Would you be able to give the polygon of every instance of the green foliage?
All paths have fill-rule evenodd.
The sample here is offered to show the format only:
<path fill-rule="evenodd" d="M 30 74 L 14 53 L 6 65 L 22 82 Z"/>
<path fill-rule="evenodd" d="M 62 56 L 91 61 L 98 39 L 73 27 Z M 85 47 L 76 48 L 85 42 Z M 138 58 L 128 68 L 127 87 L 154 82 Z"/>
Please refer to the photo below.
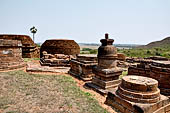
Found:
<path fill-rule="evenodd" d="M 153 56 L 162 56 L 168 58 L 170 58 L 170 47 L 166 47 L 168 46 L 164 47 L 158 47 L 150 49 L 136 49 L 138 48 L 134 49 L 118 49 L 118 52 L 123 53 L 127 56 L 130 57 L 140 57 L 141 58 Z"/>
<path fill-rule="evenodd" d="M 92 50 L 90 50 L 90 54 L 97 54 L 98 52 L 98 50 L 94 49 Z"/>
<path fill-rule="evenodd" d="M 87 48 L 83 48 L 80 52 L 80 54 L 97 54 L 98 52 L 98 50 L 96 49 Z"/>
<path fill-rule="evenodd" d="M 119 79 L 122 79 L 122 77 L 127 75 L 128 73 L 128 71 L 123 71 L 121 75 L 120 74 Z"/>
<path fill-rule="evenodd" d="M 93 49 L 87 48 L 83 48 L 82 51 L 89 51 Z"/>
<path fill-rule="evenodd" d="M 35 44 L 37 45 L 35 46 L 40 47 L 40 44 L 38 43 Z"/>

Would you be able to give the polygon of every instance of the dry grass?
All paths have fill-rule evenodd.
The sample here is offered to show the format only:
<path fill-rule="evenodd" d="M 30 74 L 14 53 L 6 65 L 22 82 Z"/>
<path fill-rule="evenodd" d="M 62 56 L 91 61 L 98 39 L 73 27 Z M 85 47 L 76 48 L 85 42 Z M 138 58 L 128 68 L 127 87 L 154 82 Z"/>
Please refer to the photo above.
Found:
<path fill-rule="evenodd" d="M 30 74 L 26 73 L 23 71 L 14 71 L 10 72 L 0 73 L 0 112 L 9 113 L 107 113 L 107 111 L 101 107 L 95 99 L 93 99 L 93 96 L 89 93 L 81 91 L 79 87 L 76 86 L 76 82 L 71 78 L 73 77 L 58 75 L 48 75 Z"/>

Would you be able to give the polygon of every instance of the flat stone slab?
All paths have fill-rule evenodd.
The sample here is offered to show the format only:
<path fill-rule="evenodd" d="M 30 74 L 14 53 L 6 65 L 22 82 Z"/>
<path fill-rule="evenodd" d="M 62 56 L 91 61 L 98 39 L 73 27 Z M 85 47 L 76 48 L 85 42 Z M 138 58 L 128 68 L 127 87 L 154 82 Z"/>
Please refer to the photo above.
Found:
<path fill-rule="evenodd" d="M 72 75 L 77 78 L 83 80 L 85 83 L 87 81 L 91 81 L 92 79 L 92 77 L 88 78 L 82 77 L 82 76 L 71 71 L 67 72 L 71 75 Z"/>
<path fill-rule="evenodd" d="M 99 93 L 104 96 L 108 94 L 108 92 L 115 92 L 115 88 L 105 89 L 103 89 L 100 87 L 96 85 L 91 82 L 89 82 L 85 83 L 86 86 L 93 89 L 95 91 Z M 118 85 L 116 83 L 116 86 L 115 87 Z"/>
<path fill-rule="evenodd" d="M 45 72 L 60 73 L 68 73 L 68 72 L 70 69 L 70 67 L 56 67 L 42 66 L 40 64 L 33 62 L 28 62 L 27 65 L 26 71 L 29 72 Z"/>

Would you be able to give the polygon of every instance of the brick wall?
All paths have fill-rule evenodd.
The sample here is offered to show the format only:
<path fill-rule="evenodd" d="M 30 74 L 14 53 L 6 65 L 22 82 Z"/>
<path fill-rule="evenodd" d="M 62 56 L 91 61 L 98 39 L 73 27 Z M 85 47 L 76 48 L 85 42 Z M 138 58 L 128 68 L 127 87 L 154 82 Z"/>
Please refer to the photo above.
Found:
<path fill-rule="evenodd" d="M 0 39 L 0 70 L 13 69 L 25 66 L 25 65 L 22 58 L 22 48 L 21 50 L 22 46 L 21 41 L 17 40 L 8 40 Z"/>
<path fill-rule="evenodd" d="M 30 37 L 26 35 L 13 35 L 5 34 L 1 34 L 0 37 L 0 39 L 14 40 L 18 40 L 21 41 L 22 45 L 22 57 L 25 58 L 39 58 L 39 52 L 37 51 L 39 51 L 36 47 L 36 45 L 31 38 L 32 37 Z"/>

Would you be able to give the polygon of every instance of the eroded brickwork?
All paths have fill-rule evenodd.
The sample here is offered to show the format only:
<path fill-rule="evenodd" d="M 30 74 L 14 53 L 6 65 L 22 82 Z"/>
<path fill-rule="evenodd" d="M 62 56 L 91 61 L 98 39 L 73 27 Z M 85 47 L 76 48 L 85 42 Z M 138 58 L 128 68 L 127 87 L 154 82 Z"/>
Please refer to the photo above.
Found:
<path fill-rule="evenodd" d="M 21 41 L 17 40 L 10 40 L 4 39 L 0 39 L 0 70 L 4 70 L 13 69 L 20 68 L 25 66 L 25 64 L 22 58 L 22 45 Z"/>
<path fill-rule="evenodd" d="M 77 55 L 77 58 L 71 59 L 70 64 L 70 68 L 71 66 L 69 73 L 75 76 L 79 77 L 84 80 L 86 81 L 91 80 L 94 75 L 92 71 L 92 68 L 97 65 L 97 55 L 93 55 L 89 54 L 90 55 L 84 54 L 82 54 Z"/>
<path fill-rule="evenodd" d="M 53 54 L 51 55 L 58 54 L 73 55 L 79 54 L 80 52 L 80 48 L 78 44 L 73 40 L 61 39 L 52 39 L 50 40 L 46 40 L 42 45 L 40 49 L 40 57 L 42 57 L 42 52 L 45 51 L 49 54 Z"/>
<path fill-rule="evenodd" d="M 66 67 L 70 66 L 69 63 L 69 62 L 72 57 L 71 55 L 58 54 L 54 54 L 53 56 L 53 54 L 49 54 L 45 51 L 43 51 L 43 53 L 41 54 L 43 54 L 41 58 L 40 59 L 40 64 L 43 66 L 54 66 L 52 67 L 57 66 L 55 67 L 64 66 L 68 66 Z"/>
<path fill-rule="evenodd" d="M 22 57 L 25 58 L 39 58 L 39 49 L 40 48 L 36 47 L 36 45 L 29 36 L 25 35 L 13 35 L 1 34 L 0 37 L 0 39 L 6 39 L 13 40 L 17 40 L 21 41 L 22 45 Z"/>
<path fill-rule="evenodd" d="M 105 103 L 112 106 L 120 111 L 120 112 L 125 113 L 168 113 L 165 111 L 170 111 L 166 108 L 169 108 L 169 101 L 168 97 L 166 97 L 160 94 L 160 90 L 158 88 L 158 81 L 154 79 L 146 77 L 138 76 L 134 76 L 134 75 L 132 76 L 127 76 L 123 77 L 121 83 L 113 92 L 109 92 Z"/>
<path fill-rule="evenodd" d="M 140 64 L 130 66 L 128 69 L 128 75 L 137 75 L 141 76 L 150 77 L 155 79 L 158 80 L 159 84 L 159 87 L 161 91 L 161 95 L 162 94 L 169 96 L 170 96 L 170 78 L 169 80 L 170 76 L 170 61 L 162 61 L 148 60 L 144 60 L 139 63 Z"/>

